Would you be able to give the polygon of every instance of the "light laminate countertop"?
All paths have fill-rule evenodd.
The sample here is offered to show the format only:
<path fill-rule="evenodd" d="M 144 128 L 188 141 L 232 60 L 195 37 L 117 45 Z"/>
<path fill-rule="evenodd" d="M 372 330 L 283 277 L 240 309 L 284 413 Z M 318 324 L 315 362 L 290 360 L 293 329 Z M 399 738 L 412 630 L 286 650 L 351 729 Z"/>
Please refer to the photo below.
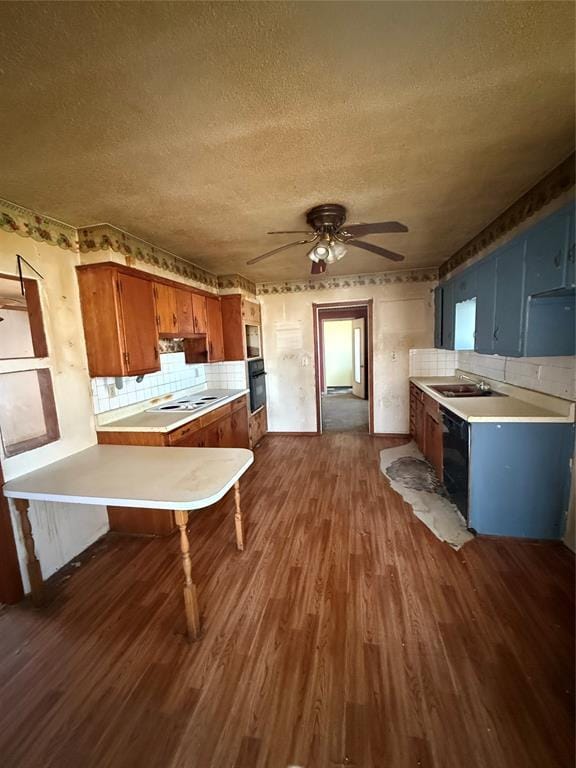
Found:
<path fill-rule="evenodd" d="M 209 389 L 195 394 L 199 395 L 213 394 L 223 398 L 193 411 L 182 410 L 178 411 L 154 411 L 144 410 L 126 417 L 97 426 L 97 432 L 151 432 L 168 433 L 238 398 L 246 395 L 249 391 L 248 389 L 236 390 L 214 390 Z M 170 404 L 167 399 L 164 404 Z"/>
<path fill-rule="evenodd" d="M 447 409 L 469 422 L 546 422 L 569 423 L 574 422 L 574 403 L 558 398 L 489 380 L 493 390 L 501 392 L 507 396 L 445 397 L 431 388 L 433 385 L 470 383 L 454 376 L 449 377 L 411 377 L 410 381 Z"/>
<path fill-rule="evenodd" d="M 3 487 L 4 495 L 8 498 L 113 506 L 153 508 L 172 510 L 193 510 L 212 505 L 221 499 L 255 460 L 251 450 L 240 448 L 200 448 L 97 445 L 40 469 L 7 482 Z"/>

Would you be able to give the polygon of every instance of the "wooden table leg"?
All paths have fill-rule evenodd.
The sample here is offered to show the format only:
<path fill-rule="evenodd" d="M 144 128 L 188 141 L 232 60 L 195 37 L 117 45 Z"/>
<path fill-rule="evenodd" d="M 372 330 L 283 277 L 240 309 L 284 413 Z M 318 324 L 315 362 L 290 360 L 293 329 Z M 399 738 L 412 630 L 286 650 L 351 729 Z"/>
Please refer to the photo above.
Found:
<path fill-rule="evenodd" d="M 33 536 L 31 524 L 29 518 L 29 501 L 26 499 L 15 499 L 15 505 L 19 515 L 27 557 L 27 568 L 30 584 L 32 601 L 35 606 L 39 606 L 43 604 L 44 600 L 44 594 L 43 581 L 40 563 L 36 556 Z"/>
<path fill-rule="evenodd" d="M 191 642 L 199 638 L 200 631 L 200 620 L 197 596 L 196 587 L 192 580 L 191 563 L 189 541 L 186 528 L 188 520 L 188 511 L 175 510 L 175 520 L 180 532 L 180 541 L 182 564 L 184 572 L 184 600 L 186 619 L 188 640 Z"/>
<path fill-rule="evenodd" d="M 235 526 L 237 547 L 240 552 L 244 550 L 242 517 L 240 503 L 240 488 L 239 481 L 236 481 L 234 486 L 235 498 Z"/>

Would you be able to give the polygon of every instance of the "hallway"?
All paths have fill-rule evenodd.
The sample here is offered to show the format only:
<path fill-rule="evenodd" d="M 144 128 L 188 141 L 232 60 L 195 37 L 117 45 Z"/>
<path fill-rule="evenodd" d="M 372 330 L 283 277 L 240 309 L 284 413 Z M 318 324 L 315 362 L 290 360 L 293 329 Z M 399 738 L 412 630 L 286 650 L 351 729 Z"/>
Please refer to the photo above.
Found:
<path fill-rule="evenodd" d="M 368 400 L 359 398 L 353 395 L 351 391 L 344 392 L 338 391 L 322 395 L 322 432 L 340 432 L 367 433 L 369 429 L 369 405 Z"/>

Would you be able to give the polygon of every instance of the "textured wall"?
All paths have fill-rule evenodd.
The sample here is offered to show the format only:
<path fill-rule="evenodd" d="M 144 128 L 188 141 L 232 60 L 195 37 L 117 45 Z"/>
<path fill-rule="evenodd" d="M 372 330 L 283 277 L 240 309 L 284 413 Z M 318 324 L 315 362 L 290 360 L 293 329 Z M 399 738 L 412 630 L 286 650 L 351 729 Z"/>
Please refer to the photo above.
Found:
<path fill-rule="evenodd" d="M 408 397 L 409 349 L 433 346 L 433 282 L 422 282 L 330 289 L 317 292 L 290 293 L 260 296 L 262 307 L 264 346 L 267 373 L 269 427 L 271 431 L 316 431 L 313 325 L 313 302 L 329 303 L 373 299 L 374 381 L 374 432 L 407 433 L 409 424 Z"/>
<path fill-rule="evenodd" d="M 11 458 L 1 458 L 6 481 L 41 467 L 88 447 L 96 442 L 91 401 L 90 381 L 88 375 L 75 266 L 79 262 L 76 252 L 0 230 L 0 274 L 17 275 L 16 254 L 20 254 L 34 266 L 44 277 L 39 283 L 45 328 L 49 350 L 49 366 L 51 370 L 61 438 L 57 441 Z M 43 504 L 32 503 L 30 515 L 44 577 L 49 576 L 107 530 L 108 522 L 105 508 L 73 505 Z M 0 372 L 47 366 L 45 360 L 20 360 L 0 361 Z M 25 587 L 28 587 L 24 552 L 18 524 L 15 520 L 15 531 Z"/>

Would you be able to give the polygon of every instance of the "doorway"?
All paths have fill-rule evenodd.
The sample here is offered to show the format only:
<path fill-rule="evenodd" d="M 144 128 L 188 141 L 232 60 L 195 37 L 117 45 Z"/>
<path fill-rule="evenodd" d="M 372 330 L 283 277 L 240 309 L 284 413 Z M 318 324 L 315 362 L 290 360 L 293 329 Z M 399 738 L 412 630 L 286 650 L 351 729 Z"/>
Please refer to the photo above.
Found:
<path fill-rule="evenodd" d="M 316 369 L 317 432 L 346 432 L 371 434 L 373 430 L 372 403 L 372 354 L 371 329 L 372 301 L 332 304 L 313 304 L 314 318 Z"/>

